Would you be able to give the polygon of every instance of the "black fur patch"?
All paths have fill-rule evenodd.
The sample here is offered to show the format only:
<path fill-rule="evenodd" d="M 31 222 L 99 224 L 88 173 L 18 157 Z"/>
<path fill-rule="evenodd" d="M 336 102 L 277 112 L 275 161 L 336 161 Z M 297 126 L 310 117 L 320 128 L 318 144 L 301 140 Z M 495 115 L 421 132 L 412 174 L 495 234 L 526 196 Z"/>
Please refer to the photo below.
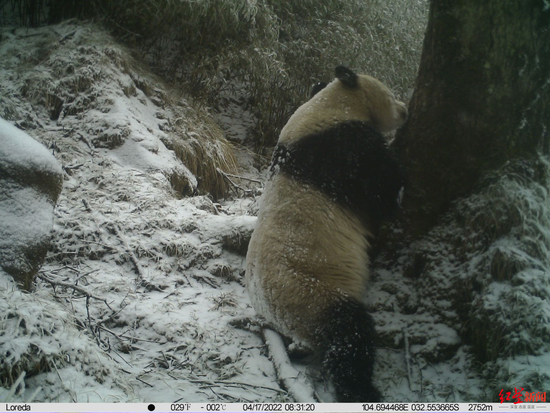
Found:
<path fill-rule="evenodd" d="M 318 329 L 318 339 L 324 353 L 323 366 L 330 376 L 334 384 L 338 402 L 376 402 L 381 400 L 381 393 L 372 385 L 372 377 L 375 358 L 375 333 L 374 322 L 364 304 L 352 299 L 346 299 L 326 310 L 326 323 Z"/>
<path fill-rule="evenodd" d="M 312 86 L 309 97 L 310 99 L 313 97 L 319 92 L 324 89 L 327 85 L 327 83 L 325 82 L 318 82 Z"/>
<path fill-rule="evenodd" d="M 288 146 L 278 145 L 274 153 L 271 169 L 274 174 L 279 166 L 281 171 L 306 183 L 313 185 L 331 197 L 335 201 L 349 207 L 369 224 L 373 230 L 385 219 L 390 217 L 398 206 L 398 194 L 404 183 L 401 169 L 386 145 L 384 137 L 374 130 L 368 123 L 359 121 L 343 122 L 330 129 L 307 136 Z"/>
<path fill-rule="evenodd" d="M 351 88 L 357 87 L 358 83 L 358 75 L 354 72 L 348 68 L 344 66 L 339 66 L 335 68 L 335 74 L 338 79 L 345 85 Z"/>

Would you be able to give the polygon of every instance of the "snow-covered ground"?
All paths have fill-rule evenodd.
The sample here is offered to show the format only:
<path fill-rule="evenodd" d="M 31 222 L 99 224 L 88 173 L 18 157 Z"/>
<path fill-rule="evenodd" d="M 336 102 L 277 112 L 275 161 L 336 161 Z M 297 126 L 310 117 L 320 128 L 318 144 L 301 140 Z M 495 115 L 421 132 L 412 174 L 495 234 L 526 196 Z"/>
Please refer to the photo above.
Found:
<path fill-rule="evenodd" d="M 39 388 L 34 401 L 93 401 L 256 400 L 264 398 L 284 398 L 284 392 L 276 385 L 272 365 L 263 354 L 263 343 L 257 335 L 229 326 L 229 320 L 254 314 L 240 280 L 244 257 L 238 239 L 249 236 L 255 219 L 246 213 L 254 198 L 238 200 L 224 205 L 215 204 L 206 196 L 181 198 L 168 181 L 172 170 L 186 168 L 163 143 L 169 115 L 166 101 L 155 101 L 134 85 L 139 67 L 123 68 L 118 60 L 130 58 L 97 27 L 63 25 L 31 31 L 24 30 L 4 31 L 0 48 L 0 80 L 2 92 L 1 114 L 48 146 L 62 164 L 65 172 L 64 187 L 56 209 L 52 248 L 31 295 L 18 292 L 13 285 L 2 290 L 0 329 L 3 362 L 12 382 L 25 370 L 28 376 L 11 400 L 26 400 Z M 54 95 L 67 99 L 52 117 Z M 147 78 L 158 90 L 163 86 Z M 197 179 L 187 170 L 190 182 Z M 43 94 L 50 88 L 52 97 Z M 77 291 L 66 284 L 79 286 Z"/>
<path fill-rule="evenodd" d="M 1 274 L 8 287 L 0 290 L 0 350 L 2 374 L 1 400 L 71 402 L 117 401 L 121 402 L 273 401 L 293 400 L 279 383 L 260 334 L 234 327 L 230 322 L 243 317 L 255 317 L 243 285 L 245 243 L 254 225 L 258 186 L 256 181 L 233 179 L 248 192 L 235 188 L 238 197 L 216 203 L 206 196 L 183 196 L 174 189 L 174 175 L 185 181 L 191 191 L 199 185 L 196 177 L 165 144 L 177 131 L 178 117 L 198 119 L 190 100 L 172 98 L 168 89 L 97 26 L 66 24 L 38 29 L 2 30 L 0 46 L 0 115 L 46 145 L 61 163 L 65 174 L 64 187 L 55 212 L 52 246 L 32 294 L 21 293 Z M 387 401 L 445 401 L 490 400 L 467 346 L 462 344 L 452 315 L 446 318 L 430 312 L 413 279 L 404 277 L 406 257 L 390 265 L 382 262 L 375 269 L 373 287 L 366 298 L 376 320 L 380 338 L 379 356 L 374 379 Z M 251 126 L 250 113 L 235 99 L 229 98 L 227 108 L 215 118 L 232 141 L 243 141 Z M 265 170 L 257 171 L 252 153 L 236 148 L 241 176 L 262 181 Z M 332 401 L 331 391 L 315 369 L 296 363 L 301 376 L 311 375 L 321 400 Z M 190 137 L 201 140 L 200 125 L 188 124 Z M 444 297 L 436 305 L 440 312 L 451 303 Z M 12 385 L 26 371 L 25 381 Z"/>

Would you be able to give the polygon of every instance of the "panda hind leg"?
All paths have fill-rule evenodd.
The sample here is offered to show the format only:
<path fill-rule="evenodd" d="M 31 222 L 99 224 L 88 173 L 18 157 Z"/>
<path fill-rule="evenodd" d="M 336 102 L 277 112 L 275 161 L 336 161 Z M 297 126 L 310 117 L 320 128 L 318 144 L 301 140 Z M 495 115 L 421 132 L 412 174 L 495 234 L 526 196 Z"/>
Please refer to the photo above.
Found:
<path fill-rule="evenodd" d="M 317 329 L 319 343 L 323 353 L 323 368 L 327 371 L 333 382 L 336 391 L 337 401 L 342 402 L 375 402 L 381 400 L 381 393 L 372 385 L 372 377 L 375 358 L 375 334 L 374 321 L 368 312 L 365 305 L 354 299 L 348 298 L 335 304 L 328 309 L 325 324 Z"/>

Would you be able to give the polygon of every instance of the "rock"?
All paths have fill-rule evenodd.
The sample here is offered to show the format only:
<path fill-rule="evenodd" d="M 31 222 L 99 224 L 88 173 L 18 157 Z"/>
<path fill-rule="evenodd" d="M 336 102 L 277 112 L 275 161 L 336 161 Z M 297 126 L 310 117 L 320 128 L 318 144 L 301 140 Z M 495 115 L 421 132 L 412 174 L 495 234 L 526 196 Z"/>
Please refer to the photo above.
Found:
<path fill-rule="evenodd" d="M 35 276 L 43 262 L 48 248 L 50 234 L 53 224 L 53 211 L 62 187 L 63 177 L 61 167 L 52 154 L 41 144 L 22 131 L 0 117 L 0 267 L 13 278 L 25 291 L 30 289 Z"/>

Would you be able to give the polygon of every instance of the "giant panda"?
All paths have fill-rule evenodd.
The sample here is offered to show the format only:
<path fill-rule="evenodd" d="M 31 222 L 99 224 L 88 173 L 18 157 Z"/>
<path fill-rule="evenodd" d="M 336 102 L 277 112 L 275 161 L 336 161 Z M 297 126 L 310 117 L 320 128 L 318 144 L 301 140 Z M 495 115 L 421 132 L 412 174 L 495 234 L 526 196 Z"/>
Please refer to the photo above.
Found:
<path fill-rule="evenodd" d="M 369 261 L 368 252 L 372 237 L 380 223 L 398 207 L 399 192 L 403 185 L 401 170 L 389 151 L 383 134 L 401 126 L 408 116 L 405 104 L 396 100 L 391 91 L 379 81 L 367 75 L 359 75 L 341 65 L 335 69 L 336 79 L 327 85 L 318 86 L 311 99 L 297 109 L 281 132 L 272 160 L 270 175 L 261 199 L 257 222 L 247 253 L 245 279 L 251 301 L 257 313 L 283 335 L 304 343 L 316 351 L 333 383 L 338 401 L 378 401 L 382 396 L 371 382 L 375 354 L 374 341 L 375 335 L 374 322 L 362 301 L 364 297 L 369 276 Z"/>

